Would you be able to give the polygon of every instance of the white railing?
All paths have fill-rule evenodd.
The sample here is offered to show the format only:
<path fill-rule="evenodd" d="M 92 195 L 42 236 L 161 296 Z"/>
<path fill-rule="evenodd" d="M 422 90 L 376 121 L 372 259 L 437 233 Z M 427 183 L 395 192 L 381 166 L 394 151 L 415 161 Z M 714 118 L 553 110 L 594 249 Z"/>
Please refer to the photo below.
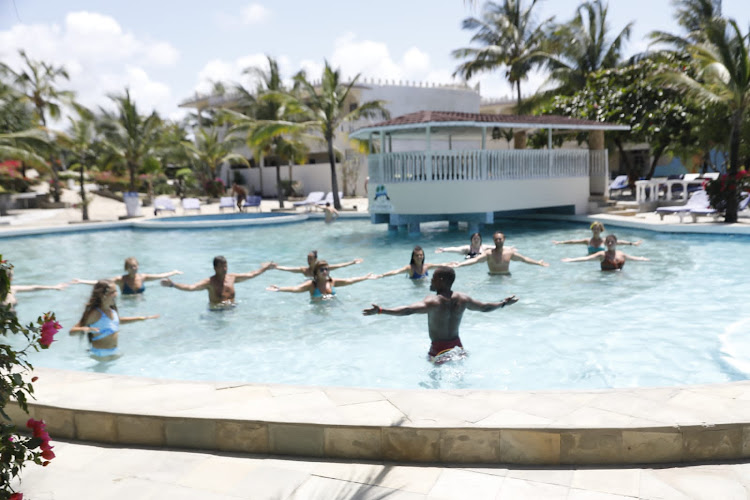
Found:
<path fill-rule="evenodd" d="M 684 179 L 663 179 L 639 180 L 635 182 L 636 200 L 639 203 L 649 203 L 661 201 L 681 201 L 686 202 L 690 191 L 702 187 L 707 180 L 716 178 L 719 174 L 709 173 L 700 177 L 695 174 L 687 174 Z"/>
<path fill-rule="evenodd" d="M 559 177 L 582 177 L 589 176 L 590 169 L 595 168 L 598 172 L 600 162 L 606 170 L 606 157 L 604 152 L 591 152 L 583 150 L 461 150 L 459 151 L 401 152 L 369 155 L 368 160 L 370 181 L 379 183 L 464 180 L 469 181 L 552 178 Z"/>

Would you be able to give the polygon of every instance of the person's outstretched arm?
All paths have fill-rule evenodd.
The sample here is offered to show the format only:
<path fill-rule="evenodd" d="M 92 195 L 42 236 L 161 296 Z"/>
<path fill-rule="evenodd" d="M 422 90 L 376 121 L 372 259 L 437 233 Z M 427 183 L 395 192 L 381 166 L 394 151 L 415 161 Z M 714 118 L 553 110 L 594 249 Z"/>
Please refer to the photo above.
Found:
<path fill-rule="evenodd" d="M 604 257 L 605 251 L 600 251 L 586 256 L 574 258 L 564 258 L 560 260 L 563 262 L 580 262 L 594 260 L 599 260 L 601 261 Z"/>
<path fill-rule="evenodd" d="M 626 260 L 639 261 L 648 261 L 651 259 L 644 257 L 633 256 L 623 253 L 622 253 Z"/>
<path fill-rule="evenodd" d="M 119 317 L 121 323 L 130 323 L 134 322 L 147 320 L 151 319 L 155 319 L 159 317 L 159 313 L 154 315 L 145 316 L 123 317 Z"/>
<path fill-rule="evenodd" d="M 441 253 L 445 252 L 460 253 L 467 254 L 470 248 L 470 245 L 461 245 L 463 246 L 449 247 L 440 247 L 435 250 L 435 253 Z"/>
<path fill-rule="evenodd" d="M 161 284 L 162 286 L 175 288 L 182 291 L 190 291 L 188 292 L 196 291 L 205 290 L 210 287 L 210 278 L 207 278 L 196 283 L 191 285 L 175 283 L 169 278 L 161 279 Z"/>
<path fill-rule="evenodd" d="M 518 298 L 514 295 L 512 295 L 499 302 L 490 302 L 486 303 L 478 301 L 472 298 L 467 296 L 467 309 L 475 311 L 486 312 L 494 311 L 496 309 L 505 307 L 507 305 L 511 305 L 517 302 Z"/>
<path fill-rule="evenodd" d="M 275 265 L 274 269 L 282 271 L 297 273 L 304 274 L 308 269 L 308 267 L 294 267 Z M 334 268 L 333 266 L 329 266 L 330 268 Z"/>
<path fill-rule="evenodd" d="M 302 293 L 300 292 L 310 291 L 314 285 L 311 279 L 297 286 L 281 287 L 275 285 L 271 285 L 265 289 L 269 291 L 279 292 Z"/>
<path fill-rule="evenodd" d="M 395 316 L 405 316 L 413 314 L 423 314 L 428 312 L 430 305 L 424 300 L 407 306 L 402 306 L 390 309 L 381 307 L 376 304 L 372 304 L 372 307 L 363 310 L 363 315 L 368 315 L 383 314 Z"/>
<path fill-rule="evenodd" d="M 511 257 L 511 260 L 517 261 L 521 261 L 528 264 L 536 265 L 544 267 L 549 267 L 549 264 L 542 260 L 535 260 L 522 255 L 516 252 L 514 252 Z"/>
<path fill-rule="evenodd" d="M 575 240 L 557 241 L 553 240 L 553 244 L 557 245 L 560 244 L 588 244 L 589 240 L 590 239 L 577 239 Z"/>
<path fill-rule="evenodd" d="M 492 249 L 483 252 L 481 255 L 471 259 L 467 259 L 462 262 L 458 263 L 452 263 L 448 265 L 451 267 L 458 268 L 473 265 L 478 263 L 487 261 L 488 258 L 492 251 Z"/>
<path fill-rule="evenodd" d="M 24 292 L 28 292 L 42 290 L 62 290 L 69 285 L 66 283 L 62 283 L 55 285 L 11 285 L 11 290 L 15 293 Z"/>
<path fill-rule="evenodd" d="M 407 272 L 410 270 L 410 265 L 407 265 L 400 268 L 381 274 L 381 277 L 386 277 L 395 275 Z"/>
<path fill-rule="evenodd" d="M 276 265 L 272 262 L 267 262 L 262 264 L 260 268 L 257 270 L 246 273 L 233 273 L 235 278 L 235 282 L 239 283 L 240 282 L 248 280 L 254 278 L 268 270 L 273 269 Z"/>
<path fill-rule="evenodd" d="M 73 278 L 70 283 L 72 284 L 76 284 L 95 285 L 99 280 L 88 280 Z M 106 278 L 107 281 L 111 281 L 119 286 L 122 280 L 122 275 L 119 275 L 111 278 Z"/>
<path fill-rule="evenodd" d="M 141 274 L 143 281 L 150 281 L 154 280 L 167 278 L 171 276 L 183 274 L 183 272 L 178 270 L 173 270 L 173 271 L 157 274 Z"/>
<path fill-rule="evenodd" d="M 640 246 L 642 242 L 642 240 L 632 241 L 622 240 L 618 240 L 616 245 L 625 245 L 636 246 Z"/>
<path fill-rule="evenodd" d="M 333 278 L 333 286 L 337 286 L 341 287 L 346 286 L 363 281 L 373 279 L 378 279 L 382 277 L 382 275 L 376 275 L 373 273 L 369 273 L 363 276 L 351 278 L 341 279 Z"/>
<path fill-rule="evenodd" d="M 364 261 L 360 258 L 356 258 L 352 260 L 347 262 L 336 264 L 329 264 L 329 269 L 333 270 L 346 267 L 357 264 L 358 264 Z"/>

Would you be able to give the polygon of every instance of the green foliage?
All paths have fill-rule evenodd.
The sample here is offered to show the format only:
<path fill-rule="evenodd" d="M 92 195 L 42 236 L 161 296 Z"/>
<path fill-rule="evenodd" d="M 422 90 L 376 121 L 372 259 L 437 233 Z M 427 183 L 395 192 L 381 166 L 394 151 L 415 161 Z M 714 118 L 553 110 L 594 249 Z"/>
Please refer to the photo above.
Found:
<path fill-rule="evenodd" d="M 730 199 L 734 198 L 738 204 L 750 190 L 750 173 L 744 170 L 734 174 L 724 174 L 715 179 L 706 182 L 704 188 L 709 198 L 711 206 L 717 210 L 722 211 L 726 210 Z"/>
<path fill-rule="evenodd" d="M 23 468 L 30 463 L 46 466 L 54 456 L 43 422 L 30 419 L 26 426 L 33 430 L 33 436 L 21 436 L 5 410 L 6 406 L 14 399 L 22 410 L 28 414 L 28 399 L 33 398 L 35 377 L 27 380 L 33 367 L 27 359 L 27 353 L 32 349 L 36 351 L 48 348 L 60 327 L 53 314 L 48 313 L 25 326 L 20 323 L 11 305 L 6 304 L 6 300 L 11 290 L 12 265 L 0 257 L 0 329 L 0 417 L 0 499 L 7 500 L 16 492 L 10 485 L 11 481 L 19 476 Z M 4 340 L 10 335 L 19 335 L 25 338 L 26 346 L 20 349 L 13 347 Z"/>

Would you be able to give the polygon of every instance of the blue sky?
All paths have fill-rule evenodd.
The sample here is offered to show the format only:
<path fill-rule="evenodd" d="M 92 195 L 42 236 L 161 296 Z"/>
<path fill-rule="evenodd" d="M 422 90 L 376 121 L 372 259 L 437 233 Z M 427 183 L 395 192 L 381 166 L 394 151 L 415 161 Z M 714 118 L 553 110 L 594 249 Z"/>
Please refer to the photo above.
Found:
<path fill-rule="evenodd" d="M 286 77 L 305 67 L 312 76 L 318 75 L 325 58 L 345 74 L 396 80 L 414 80 L 445 83 L 451 81 L 457 62 L 450 54 L 454 49 L 468 45 L 471 33 L 460 29 L 462 18 L 480 13 L 481 1 L 473 8 L 462 0 L 382 0 L 368 3 L 339 0 L 205 1 L 79 0 L 0 0 L 0 60 L 18 68 L 17 50 L 22 47 L 33 58 L 64 65 L 72 77 L 65 87 L 76 91 L 81 102 L 90 106 L 107 105 L 106 94 L 121 92 L 127 85 L 142 111 L 153 109 L 174 119 L 182 115 L 176 104 L 196 92 L 208 89 L 210 80 L 243 81 L 242 68 L 263 65 L 267 54 L 277 58 Z M 626 52 L 630 54 L 646 48 L 645 35 L 654 30 L 677 32 L 670 0 L 609 0 L 609 22 L 613 33 L 619 32 L 629 21 L 636 23 Z M 558 21 L 571 19 L 579 0 L 547 0 L 540 3 L 539 19 L 555 16 Z M 471 81 L 480 83 L 483 97 L 500 97 L 512 94 L 500 71 Z M 723 14 L 737 20 L 744 33 L 750 24 L 750 0 L 723 0 Z M 544 79 L 544 75 L 534 75 L 524 87 L 532 92 Z"/>

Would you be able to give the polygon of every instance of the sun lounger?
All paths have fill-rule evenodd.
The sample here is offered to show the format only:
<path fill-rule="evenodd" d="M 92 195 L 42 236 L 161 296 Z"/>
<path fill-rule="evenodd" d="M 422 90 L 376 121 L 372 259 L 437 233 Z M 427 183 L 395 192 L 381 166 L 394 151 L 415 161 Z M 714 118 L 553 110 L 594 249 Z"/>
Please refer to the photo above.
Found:
<path fill-rule="evenodd" d="M 236 203 L 234 198 L 230 196 L 226 196 L 220 198 L 219 208 L 220 212 L 223 212 L 223 209 L 228 208 L 232 209 L 233 211 L 236 206 Z"/>
<path fill-rule="evenodd" d="M 197 198 L 184 198 L 182 201 L 182 205 L 183 211 L 187 212 L 189 210 L 195 210 L 199 212 L 201 211 L 201 207 L 200 202 Z"/>
<path fill-rule="evenodd" d="M 690 210 L 690 214 L 692 218 L 693 222 L 697 222 L 697 217 L 702 216 L 708 216 L 712 217 L 715 222 L 719 217 L 723 215 L 723 212 L 715 209 L 710 206 L 706 208 L 695 208 Z M 750 193 L 744 193 L 743 198 L 740 202 L 738 208 L 738 212 L 741 212 L 747 209 L 750 202 Z"/>
<path fill-rule="evenodd" d="M 615 178 L 612 182 L 609 187 L 609 191 L 610 195 L 615 191 L 620 191 L 620 193 L 629 187 L 628 182 L 628 175 L 620 175 Z"/>
<path fill-rule="evenodd" d="M 677 206 L 672 206 L 658 207 L 655 212 L 659 215 L 661 220 L 663 220 L 664 216 L 670 214 L 674 214 L 678 215 L 681 224 L 683 221 L 685 216 L 690 214 L 692 210 L 703 210 L 711 208 L 708 196 L 704 189 L 693 193 L 690 197 L 685 205 Z"/>
<path fill-rule="evenodd" d="M 304 206 L 310 209 L 310 207 L 314 205 L 325 197 L 325 193 L 320 191 L 316 191 L 309 193 L 306 199 L 302 201 L 292 203 L 293 206 L 296 207 Z"/>
<path fill-rule="evenodd" d="M 176 208 L 173 202 L 170 198 L 162 197 L 154 199 L 154 215 L 157 216 L 159 212 L 164 211 L 170 211 L 176 213 Z"/>
<path fill-rule="evenodd" d="M 317 202 L 316 205 L 320 206 L 324 206 L 329 202 L 332 206 L 334 202 L 333 196 L 333 192 L 329 192 L 325 197 L 324 199 Z M 343 192 L 339 192 L 339 199 L 340 201 L 343 197 Z"/>
<path fill-rule="evenodd" d="M 248 195 L 246 200 L 244 204 L 243 203 L 243 208 L 253 207 L 258 209 L 258 211 L 262 211 L 260 209 L 262 198 L 261 196 L 252 195 Z"/>

